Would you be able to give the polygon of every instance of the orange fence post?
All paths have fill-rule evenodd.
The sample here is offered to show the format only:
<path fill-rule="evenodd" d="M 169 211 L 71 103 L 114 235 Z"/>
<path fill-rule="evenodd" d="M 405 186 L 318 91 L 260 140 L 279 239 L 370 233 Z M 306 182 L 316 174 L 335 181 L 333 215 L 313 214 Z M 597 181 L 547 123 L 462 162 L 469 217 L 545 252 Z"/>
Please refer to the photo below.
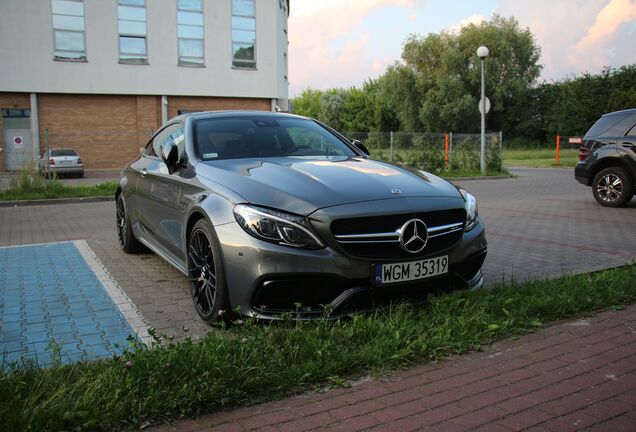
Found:
<path fill-rule="evenodd" d="M 560 135 L 557 135 L 556 138 L 556 164 L 558 167 L 559 163 L 560 144 L 561 139 Z"/>
<path fill-rule="evenodd" d="M 449 162 L 449 134 L 447 133 L 445 133 L 445 157 L 444 162 L 446 167 L 447 166 Z"/>

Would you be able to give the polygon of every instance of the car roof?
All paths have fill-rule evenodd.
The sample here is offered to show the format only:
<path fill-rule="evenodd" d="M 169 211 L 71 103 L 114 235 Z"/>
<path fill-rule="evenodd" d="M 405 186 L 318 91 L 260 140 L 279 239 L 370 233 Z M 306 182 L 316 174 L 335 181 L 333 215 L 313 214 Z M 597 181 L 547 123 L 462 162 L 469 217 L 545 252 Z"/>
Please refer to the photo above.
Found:
<path fill-rule="evenodd" d="M 252 116 L 277 118 L 281 119 L 286 118 L 308 119 L 305 117 L 293 114 L 280 112 L 258 111 L 230 110 L 223 111 L 210 111 L 186 113 L 179 115 L 172 120 L 185 120 L 188 116 L 195 120 L 210 118 L 246 117 L 254 117 Z"/>
<path fill-rule="evenodd" d="M 602 117 L 605 117 L 617 115 L 623 115 L 627 114 L 636 115 L 636 108 L 630 108 L 632 109 L 628 109 L 617 111 L 604 114 Z"/>

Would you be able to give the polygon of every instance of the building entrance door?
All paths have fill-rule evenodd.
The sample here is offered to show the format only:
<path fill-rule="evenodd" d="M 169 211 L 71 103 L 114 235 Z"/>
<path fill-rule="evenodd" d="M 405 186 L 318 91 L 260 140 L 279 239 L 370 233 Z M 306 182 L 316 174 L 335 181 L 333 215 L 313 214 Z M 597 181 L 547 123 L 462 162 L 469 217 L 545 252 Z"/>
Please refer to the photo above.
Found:
<path fill-rule="evenodd" d="M 28 109 L 2 109 L 3 121 L 3 148 L 5 163 L 5 169 L 9 171 L 16 171 L 21 169 L 27 165 L 32 165 L 33 161 L 33 147 L 29 120 L 30 112 Z"/>

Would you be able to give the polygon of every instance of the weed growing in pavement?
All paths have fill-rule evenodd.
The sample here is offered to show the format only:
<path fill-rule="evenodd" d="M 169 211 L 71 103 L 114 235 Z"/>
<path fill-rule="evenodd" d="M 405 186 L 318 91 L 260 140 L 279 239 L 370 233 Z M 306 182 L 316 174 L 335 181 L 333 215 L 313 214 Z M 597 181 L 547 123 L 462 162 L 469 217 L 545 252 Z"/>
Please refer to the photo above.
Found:
<path fill-rule="evenodd" d="M 527 333 L 551 321 L 636 301 L 636 264 L 623 268 L 588 274 L 500 286 L 490 291 L 458 292 L 448 295 L 430 296 L 425 305 L 394 304 L 367 314 L 357 314 L 346 320 L 294 321 L 291 313 L 280 325 L 268 325 L 244 318 L 241 323 L 210 334 L 201 341 L 186 340 L 171 342 L 155 334 L 156 345 L 149 350 L 140 345 L 113 359 L 54 366 L 47 369 L 31 366 L 25 369 L 4 364 L 0 373 L 0 416 L 5 431 L 22 430 L 91 430 L 134 429 L 149 422 L 195 415 L 228 406 L 274 399 L 319 385 L 347 385 L 347 378 L 354 374 L 398 368 L 476 349 L 497 339 Z"/>
<path fill-rule="evenodd" d="M 114 195 L 117 187 L 117 182 L 113 181 L 103 183 L 96 185 L 81 185 L 71 186 L 64 183 L 55 176 L 48 181 L 36 172 L 28 169 L 24 169 L 19 172 L 17 177 L 13 179 L 9 189 L 0 192 L 0 201 L 63 198 L 99 196 L 105 196 Z"/>

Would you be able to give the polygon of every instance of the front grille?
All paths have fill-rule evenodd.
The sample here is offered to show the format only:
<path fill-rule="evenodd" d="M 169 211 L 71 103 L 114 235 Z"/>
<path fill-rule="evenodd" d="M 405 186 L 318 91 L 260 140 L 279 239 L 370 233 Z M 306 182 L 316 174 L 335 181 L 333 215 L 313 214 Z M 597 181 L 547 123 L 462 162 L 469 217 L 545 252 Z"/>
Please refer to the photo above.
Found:
<path fill-rule="evenodd" d="M 452 209 L 439 211 L 342 219 L 333 221 L 330 228 L 339 246 L 346 252 L 355 257 L 370 259 L 405 259 L 422 257 L 434 254 L 450 248 L 461 240 L 466 214 L 464 209 Z M 428 240 L 424 249 L 416 254 L 405 252 L 400 245 L 399 238 L 399 229 L 410 219 L 419 219 L 427 225 L 428 231 Z"/>

